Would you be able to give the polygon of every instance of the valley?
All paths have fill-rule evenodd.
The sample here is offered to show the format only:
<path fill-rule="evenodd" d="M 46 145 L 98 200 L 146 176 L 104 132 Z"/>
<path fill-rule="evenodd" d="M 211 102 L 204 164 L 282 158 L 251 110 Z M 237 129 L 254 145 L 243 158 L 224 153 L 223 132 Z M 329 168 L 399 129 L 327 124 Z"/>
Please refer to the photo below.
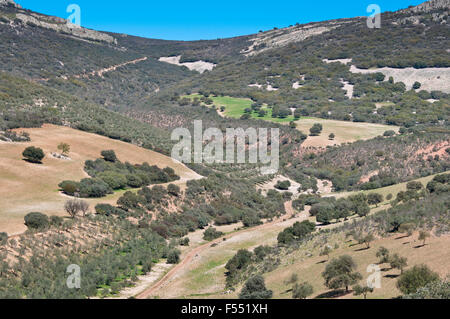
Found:
<path fill-rule="evenodd" d="M 0 299 L 242 299 L 406 299 L 448 299 L 450 291 L 450 101 L 449 0 L 430 0 L 419 5 L 392 11 L 382 8 L 380 29 L 368 27 L 365 10 L 348 18 L 328 20 L 312 18 L 306 21 L 228 38 L 214 37 L 210 40 L 169 40 L 125 34 L 129 26 L 119 33 L 79 27 L 63 18 L 33 11 L 10 0 L 0 1 Z M 270 136 L 223 138 L 226 129 L 245 130 L 251 128 L 270 132 Z M 68 284 L 72 267 L 79 267 L 81 275 L 75 289 Z M 268 157 L 275 166 L 268 174 L 262 170 Z M 183 151 L 183 163 L 171 158 L 174 150 Z M 377 275 L 381 286 L 375 288 L 367 279 Z M 161 19 L 159 28 L 169 27 L 168 20 Z M 216 132 L 199 140 L 208 128 Z M 181 28 L 182 19 L 169 28 Z M 145 5 L 136 3 L 134 11 Z M 226 152 L 226 158 L 214 157 Z"/>

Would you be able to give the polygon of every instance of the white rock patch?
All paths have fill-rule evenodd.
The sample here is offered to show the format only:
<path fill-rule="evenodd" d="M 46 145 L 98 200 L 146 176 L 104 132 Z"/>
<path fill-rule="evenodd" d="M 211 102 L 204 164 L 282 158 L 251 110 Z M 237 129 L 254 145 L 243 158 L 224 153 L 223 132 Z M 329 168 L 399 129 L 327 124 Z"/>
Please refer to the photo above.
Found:
<path fill-rule="evenodd" d="M 392 76 L 395 82 L 403 82 L 406 86 L 407 89 L 411 89 L 415 81 L 421 82 L 421 86 L 419 90 L 435 91 L 441 91 L 446 93 L 450 93 L 450 68 L 428 68 L 416 69 L 411 67 L 402 69 L 396 68 L 390 68 L 386 67 L 382 68 L 364 69 L 360 69 L 352 65 L 349 70 L 353 73 L 359 73 L 364 74 L 381 72 L 386 76 L 385 80 L 388 80 Z"/>
<path fill-rule="evenodd" d="M 158 61 L 163 62 L 180 66 L 184 66 L 188 68 L 188 69 L 192 71 L 196 71 L 200 73 L 202 73 L 206 71 L 211 71 L 216 65 L 216 64 L 208 62 L 202 61 L 203 60 L 192 62 L 188 62 L 180 63 L 181 56 L 174 56 L 170 57 L 160 57 Z"/>

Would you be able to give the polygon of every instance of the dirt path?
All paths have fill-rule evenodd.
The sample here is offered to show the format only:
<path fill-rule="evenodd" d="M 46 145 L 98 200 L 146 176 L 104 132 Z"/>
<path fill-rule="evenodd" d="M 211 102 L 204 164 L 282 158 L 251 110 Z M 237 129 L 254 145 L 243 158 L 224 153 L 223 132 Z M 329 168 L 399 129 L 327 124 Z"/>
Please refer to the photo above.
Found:
<path fill-rule="evenodd" d="M 149 297 L 171 279 L 191 262 L 195 256 L 202 252 L 203 252 L 215 244 L 221 242 L 225 239 L 229 239 L 235 236 L 240 235 L 244 233 L 258 230 L 262 230 L 271 226 L 278 223 L 282 222 L 291 217 L 295 215 L 295 211 L 292 206 L 292 201 L 289 201 L 284 204 L 286 213 L 280 217 L 270 222 L 254 227 L 242 230 L 226 235 L 197 247 L 187 254 L 185 258 L 178 264 L 174 267 L 163 277 L 157 282 L 153 285 L 137 295 L 136 296 L 137 299 L 145 299 Z"/>

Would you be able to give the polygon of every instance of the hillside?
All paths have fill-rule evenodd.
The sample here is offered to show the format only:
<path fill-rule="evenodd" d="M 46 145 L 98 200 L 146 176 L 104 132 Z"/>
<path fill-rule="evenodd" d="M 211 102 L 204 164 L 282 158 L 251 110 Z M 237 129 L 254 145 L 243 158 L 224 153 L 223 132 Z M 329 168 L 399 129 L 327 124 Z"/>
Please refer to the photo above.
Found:
<path fill-rule="evenodd" d="M 151 165 L 156 165 L 162 168 L 171 166 L 182 179 L 176 183 L 185 184 L 187 180 L 199 178 L 199 175 L 184 166 L 161 154 L 123 142 L 65 127 L 50 125 L 45 125 L 41 128 L 19 130 L 30 134 L 31 142 L 21 143 L 13 143 L 0 142 L 0 155 L 2 159 L 0 166 L 0 177 L 3 186 L 0 195 L 5 201 L 0 210 L 0 232 L 4 231 L 10 234 L 22 233 L 26 228 L 23 222 L 23 217 L 27 212 L 36 211 L 51 215 L 58 215 L 65 216 L 64 204 L 68 197 L 59 192 L 58 184 L 64 180 L 79 180 L 88 176 L 84 169 L 85 160 L 93 160 L 100 157 L 100 151 L 110 149 L 115 151 L 119 159 L 134 164 L 140 164 L 147 162 Z M 46 155 L 42 165 L 34 165 L 23 160 L 21 154 L 25 148 L 31 145 L 42 148 Z M 57 145 L 62 142 L 67 143 L 71 146 L 70 160 L 54 158 L 51 154 L 58 152 Z M 120 191 L 105 198 L 87 200 L 92 207 L 101 202 L 114 204 L 124 191 Z"/>
<path fill-rule="evenodd" d="M 355 269 L 366 277 L 366 265 L 377 262 L 376 252 L 382 246 L 409 259 L 405 271 L 423 262 L 443 281 L 449 270 L 449 217 L 450 123 L 450 0 L 431 0 L 417 6 L 381 14 L 382 28 L 367 28 L 367 16 L 299 24 L 226 39 L 183 41 L 153 39 L 78 27 L 65 20 L 19 7 L 13 0 L 0 0 L 0 199 L 0 298 L 156 298 L 238 298 L 247 280 L 260 274 L 275 298 L 291 298 L 295 275 L 314 286 L 310 298 L 360 298 L 351 291 L 343 294 L 343 286 L 327 287 L 320 276 L 332 259 L 348 254 L 356 263 Z M 279 167 L 274 174 L 261 174 L 263 163 L 233 162 L 193 163 L 196 143 L 185 149 L 194 151 L 185 165 L 169 157 L 176 142 L 173 130 L 186 127 L 193 134 L 195 120 L 202 120 L 202 129 L 215 128 L 216 135 L 203 138 L 200 146 L 218 145 L 213 154 L 241 141 L 222 136 L 229 129 L 279 129 L 279 150 L 273 140 L 243 139 L 244 156 L 258 146 L 278 157 Z M 403 293 L 395 287 L 400 270 L 394 263 L 393 270 L 384 265 L 382 284 L 369 298 L 396 298 Z M 66 264 L 83 265 L 82 288 L 68 291 L 65 285 Z M 23 158 L 22 151 L 31 145 L 42 149 L 45 156 L 41 164 Z M 60 143 L 71 145 L 66 158 L 55 154 Z M 419 235 L 428 241 L 420 247 Z"/>

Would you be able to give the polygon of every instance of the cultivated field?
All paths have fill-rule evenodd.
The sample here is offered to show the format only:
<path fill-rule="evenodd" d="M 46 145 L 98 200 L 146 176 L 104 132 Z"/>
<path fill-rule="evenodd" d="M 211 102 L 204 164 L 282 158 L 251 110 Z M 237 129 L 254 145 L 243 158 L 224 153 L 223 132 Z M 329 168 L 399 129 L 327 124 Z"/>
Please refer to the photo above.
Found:
<path fill-rule="evenodd" d="M 68 197 L 60 194 L 57 185 L 64 180 L 80 180 L 88 176 L 83 169 L 85 161 L 89 159 L 94 160 L 99 158 L 102 150 L 114 150 L 121 161 L 134 164 L 147 162 L 151 165 L 157 165 L 162 168 L 167 166 L 172 167 L 181 178 L 177 183 L 183 184 L 186 180 L 200 178 L 197 174 L 181 164 L 164 155 L 123 142 L 61 126 L 45 125 L 41 128 L 20 129 L 30 134 L 31 142 L 23 143 L 12 143 L 0 142 L 0 197 L 2 201 L 0 208 L 0 231 L 6 231 L 9 235 L 23 232 L 26 228 L 23 224 L 23 217 L 30 212 L 40 212 L 50 215 L 64 215 L 63 206 Z M 42 148 L 46 155 L 41 165 L 28 163 L 22 159 L 22 151 L 30 145 Z M 50 152 L 57 152 L 57 145 L 62 142 L 70 144 L 71 148 L 69 156 L 71 160 L 57 159 L 51 156 Z M 114 203 L 124 191 L 120 191 L 105 198 L 87 200 L 91 205 L 91 209 L 98 202 Z"/>
<path fill-rule="evenodd" d="M 220 115 L 235 118 L 240 118 L 244 114 L 245 109 L 250 108 L 253 103 L 251 99 L 242 98 L 238 98 L 223 96 L 219 96 L 217 97 L 209 97 L 212 99 L 217 110 Z M 255 119 L 259 119 L 273 122 L 278 123 L 288 123 L 294 120 L 294 118 L 292 115 L 282 119 L 280 118 L 272 118 L 272 109 L 266 105 L 261 108 L 267 112 L 266 116 L 260 117 L 255 112 L 251 113 L 251 117 Z M 192 99 L 196 97 L 199 98 L 202 96 L 198 94 L 193 94 L 186 97 Z M 221 113 L 220 109 L 223 105 L 225 107 L 225 111 Z"/>
<path fill-rule="evenodd" d="M 368 123 L 354 122 L 331 120 L 316 118 L 301 118 L 300 120 L 296 121 L 297 129 L 306 134 L 310 134 L 309 129 L 316 123 L 322 124 L 323 130 L 319 136 L 309 136 L 302 145 L 304 147 L 323 147 L 337 145 L 344 143 L 373 138 L 377 136 L 383 135 L 384 132 L 388 130 L 395 130 L 397 133 L 400 127 L 387 125 Z M 334 133 L 336 137 L 332 140 L 329 139 L 329 134 Z"/>

